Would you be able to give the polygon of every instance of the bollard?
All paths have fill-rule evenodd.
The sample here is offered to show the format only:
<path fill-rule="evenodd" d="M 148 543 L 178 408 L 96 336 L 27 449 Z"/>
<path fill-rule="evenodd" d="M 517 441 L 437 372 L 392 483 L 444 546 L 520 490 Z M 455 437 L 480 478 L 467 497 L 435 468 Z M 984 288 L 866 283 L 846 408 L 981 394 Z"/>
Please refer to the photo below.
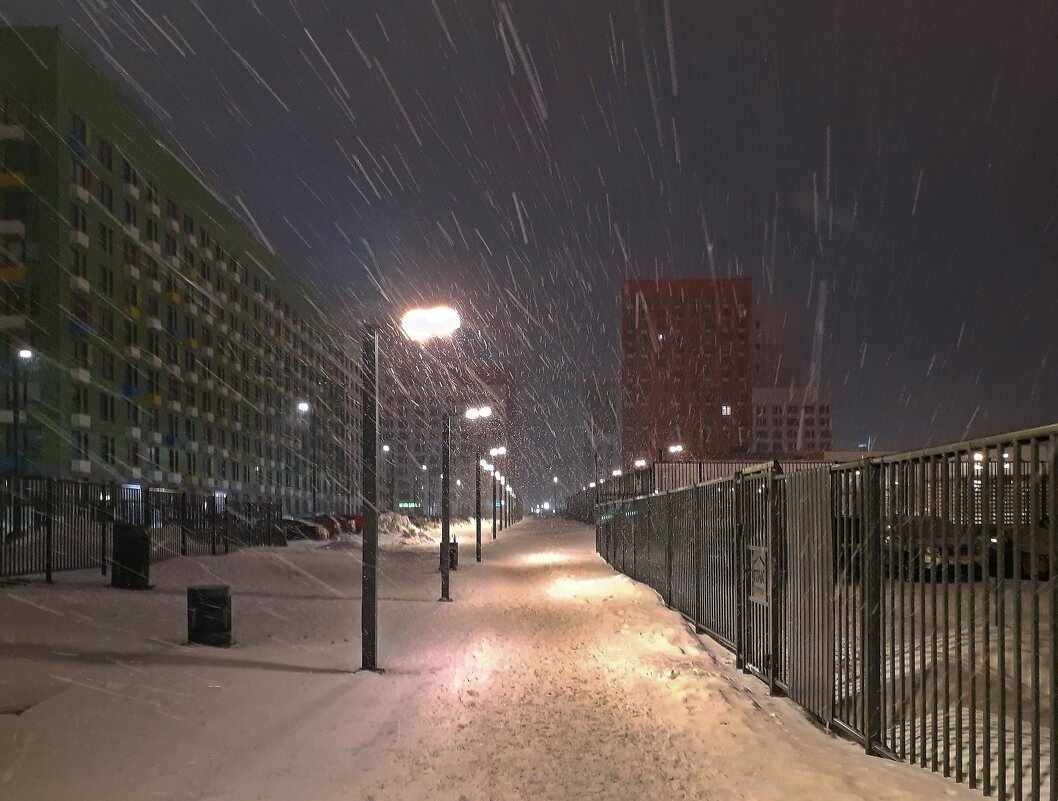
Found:
<path fill-rule="evenodd" d="M 150 540 L 146 527 L 142 525 L 122 524 L 114 523 L 113 528 L 111 586 L 123 589 L 144 590 L 149 589 L 150 555 Z"/>
<path fill-rule="evenodd" d="M 231 608 L 230 587 L 226 585 L 187 587 L 187 608 L 188 642 L 213 646 L 227 647 L 231 645 Z"/>

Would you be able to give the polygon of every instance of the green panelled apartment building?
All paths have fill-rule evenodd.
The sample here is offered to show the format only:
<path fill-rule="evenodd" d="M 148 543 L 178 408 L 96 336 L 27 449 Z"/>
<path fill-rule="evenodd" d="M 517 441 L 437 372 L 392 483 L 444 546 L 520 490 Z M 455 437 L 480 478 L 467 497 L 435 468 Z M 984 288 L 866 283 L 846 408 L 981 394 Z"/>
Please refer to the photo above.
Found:
<path fill-rule="evenodd" d="M 359 441 L 355 338 L 327 319 L 304 287 L 233 211 L 175 156 L 130 103 L 54 28 L 0 28 L 0 359 L 3 383 L 0 422 L 5 431 L 2 471 L 221 492 L 243 499 L 279 499 L 292 514 L 311 512 L 314 487 L 318 512 L 351 510 L 355 505 Z"/>

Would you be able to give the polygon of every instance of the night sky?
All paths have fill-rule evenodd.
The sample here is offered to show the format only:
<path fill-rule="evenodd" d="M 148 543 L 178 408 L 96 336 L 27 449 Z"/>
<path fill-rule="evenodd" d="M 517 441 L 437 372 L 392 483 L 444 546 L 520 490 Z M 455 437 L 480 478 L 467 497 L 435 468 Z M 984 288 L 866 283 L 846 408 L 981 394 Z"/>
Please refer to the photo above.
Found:
<path fill-rule="evenodd" d="M 0 0 L 0 22 L 57 24 L 156 121 L 224 196 L 240 198 L 273 245 L 339 311 L 353 318 L 430 299 L 455 301 L 472 327 L 485 329 L 519 371 L 534 424 L 529 442 L 542 478 L 558 471 L 565 484 L 583 484 L 573 430 L 584 374 L 616 374 L 618 285 L 626 277 L 748 275 L 760 300 L 788 304 L 812 322 L 824 296 L 821 380 L 833 388 L 836 447 L 851 447 L 871 436 L 877 449 L 916 447 L 1058 420 L 1058 374 L 1054 368 L 1058 287 L 1058 13 L 1053 2 L 789 2 L 369 0 L 327 3 L 315 0 Z"/>

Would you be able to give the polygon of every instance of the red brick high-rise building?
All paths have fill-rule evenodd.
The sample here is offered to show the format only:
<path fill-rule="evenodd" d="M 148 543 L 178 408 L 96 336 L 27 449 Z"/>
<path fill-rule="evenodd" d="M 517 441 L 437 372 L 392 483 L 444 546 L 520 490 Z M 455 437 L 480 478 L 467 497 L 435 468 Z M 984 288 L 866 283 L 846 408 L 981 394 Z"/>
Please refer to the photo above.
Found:
<path fill-rule="evenodd" d="M 746 453 L 751 447 L 752 417 L 752 286 L 749 278 L 630 280 L 622 284 L 621 309 L 622 382 L 621 403 L 622 449 L 626 468 L 637 459 L 653 460 L 672 443 L 683 445 L 682 459 L 722 458 Z"/>

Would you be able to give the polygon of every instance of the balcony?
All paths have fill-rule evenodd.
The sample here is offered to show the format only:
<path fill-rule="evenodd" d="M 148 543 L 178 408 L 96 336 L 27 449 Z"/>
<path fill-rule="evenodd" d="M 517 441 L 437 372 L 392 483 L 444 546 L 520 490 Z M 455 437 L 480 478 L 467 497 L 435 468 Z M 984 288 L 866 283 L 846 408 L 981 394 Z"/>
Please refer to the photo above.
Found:
<path fill-rule="evenodd" d="M 205 449 L 207 455 L 213 455 L 217 452 L 215 446 L 211 445 L 207 445 Z"/>
<path fill-rule="evenodd" d="M 73 228 L 69 233 L 69 237 L 71 244 L 84 248 L 89 248 L 89 238 L 87 233 Z"/>
<path fill-rule="evenodd" d="M 141 312 L 138 306 L 132 305 L 127 305 L 126 310 L 127 316 L 132 319 L 139 319 L 141 316 Z"/>
<path fill-rule="evenodd" d="M 202 247 L 200 250 L 200 257 L 203 262 L 207 262 L 211 263 L 213 260 L 213 255 L 211 250 L 207 247 Z"/>
<path fill-rule="evenodd" d="M 187 450 L 193 453 L 199 453 L 199 446 L 197 442 L 189 442 L 186 446 Z"/>
<path fill-rule="evenodd" d="M 124 183 L 124 190 L 125 196 L 136 201 L 140 199 L 140 190 L 138 186 L 130 183 Z"/>
<path fill-rule="evenodd" d="M 89 429 L 91 426 L 91 415 L 80 413 L 72 413 L 70 420 L 71 427 L 85 429 Z"/>
<path fill-rule="evenodd" d="M 185 375 L 185 380 L 192 384 L 198 384 L 200 380 L 199 376 L 196 372 L 192 372 Z"/>
<path fill-rule="evenodd" d="M 156 241 L 152 241 L 149 246 L 152 251 L 157 255 L 161 255 L 162 250 L 160 242 Z"/>
<path fill-rule="evenodd" d="M 197 237 L 193 234 L 187 234 L 186 239 L 187 243 L 193 248 L 196 248 L 198 244 Z"/>
<path fill-rule="evenodd" d="M 27 270 L 25 266 L 18 264 L 12 264 L 8 265 L 0 266 L 0 281 L 12 284 L 20 284 L 24 283 L 27 275 Z"/>
<path fill-rule="evenodd" d="M 85 475 L 90 473 L 91 469 L 90 461 L 86 460 L 72 460 L 70 466 L 71 473 Z"/>
<path fill-rule="evenodd" d="M 138 360 L 141 355 L 141 351 L 139 347 L 134 345 L 130 345 L 126 347 L 125 354 L 127 359 L 132 360 Z"/>
<path fill-rule="evenodd" d="M 178 485 L 182 483 L 182 478 L 180 473 L 171 472 L 167 474 L 167 482 L 170 484 Z"/>
<path fill-rule="evenodd" d="M 13 236 L 25 238 L 25 226 L 24 221 L 11 219 L 0 220 L 0 236 Z"/>
<path fill-rule="evenodd" d="M 140 480 L 142 477 L 142 470 L 139 468 L 129 468 L 129 477 L 134 480 Z"/>
<path fill-rule="evenodd" d="M 75 367 L 70 369 L 70 375 L 72 380 L 84 383 L 91 383 L 91 376 L 88 368 Z"/>
<path fill-rule="evenodd" d="M 178 413 L 182 411 L 182 404 L 178 401 L 174 400 L 170 400 L 168 404 L 168 408 L 171 412 Z"/>
<path fill-rule="evenodd" d="M 179 378 L 181 375 L 181 367 L 177 364 L 169 364 L 167 367 L 168 372 L 173 376 Z"/>
<path fill-rule="evenodd" d="M 195 407 L 187 407 L 186 412 L 185 412 L 188 417 L 195 418 L 199 417 L 199 410 Z"/>
<path fill-rule="evenodd" d="M 125 429 L 127 438 L 135 441 L 139 441 L 142 435 L 140 427 L 129 427 Z"/>
<path fill-rule="evenodd" d="M 22 141 L 25 136 L 25 132 L 23 126 L 14 124 L 2 124 L 0 127 L 0 141 Z"/>
<path fill-rule="evenodd" d="M 168 262 L 173 269 L 179 270 L 181 265 L 180 259 L 176 254 L 168 256 Z"/>
<path fill-rule="evenodd" d="M 0 316 L 0 331 L 15 331 L 25 328 L 25 314 L 4 314 Z"/>
<path fill-rule="evenodd" d="M 211 346 L 204 346 L 203 349 L 203 354 L 208 358 L 213 358 L 215 351 Z"/>
<path fill-rule="evenodd" d="M 198 307 L 196 304 L 189 302 L 186 307 L 186 314 L 193 316 L 198 316 Z"/>
<path fill-rule="evenodd" d="M 149 329 L 159 331 L 159 332 L 165 330 L 160 319 L 156 317 L 147 317 L 147 326 Z"/>
<path fill-rule="evenodd" d="M 181 229 L 179 220 L 169 218 L 166 224 L 168 229 L 172 232 L 176 233 L 180 233 Z"/>
<path fill-rule="evenodd" d="M 125 276 L 131 279 L 138 280 L 141 275 L 139 267 L 137 265 L 126 263 L 124 267 Z"/>
<path fill-rule="evenodd" d="M 149 282 L 149 287 L 151 291 L 157 294 L 161 294 L 161 283 L 158 279 L 154 279 Z"/>
<path fill-rule="evenodd" d="M 14 414 L 12 409 L 2 409 L 0 412 L 0 424 L 12 424 L 14 421 Z M 19 416 L 19 422 L 24 423 L 28 420 L 25 411 L 20 411 Z"/>
<path fill-rule="evenodd" d="M 206 421 L 211 423 L 215 421 L 215 414 L 211 412 L 206 412 L 203 416 Z"/>
<path fill-rule="evenodd" d="M 150 481 L 157 483 L 161 483 L 163 480 L 163 472 L 159 470 L 150 471 L 149 476 Z"/>
<path fill-rule="evenodd" d="M 150 440 L 152 444 L 160 445 L 163 440 L 161 432 L 152 432 L 150 435 Z"/>
<path fill-rule="evenodd" d="M 125 223 L 123 226 L 123 231 L 129 238 L 138 243 L 140 242 L 140 231 L 138 227 L 131 223 Z"/>
<path fill-rule="evenodd" d="M 148 395 L 148 400 L 155 406 L 160 406 L 162 401 L 161 395 L 157 393 L 152 393 Z"/>
<path fill-rule="evenodd" d="M 88 279 L 84 277 L 75 275 L 70 277 L 70 287 L 75 290 L 86 293 L 90 292 L 91 287 Z"/>

